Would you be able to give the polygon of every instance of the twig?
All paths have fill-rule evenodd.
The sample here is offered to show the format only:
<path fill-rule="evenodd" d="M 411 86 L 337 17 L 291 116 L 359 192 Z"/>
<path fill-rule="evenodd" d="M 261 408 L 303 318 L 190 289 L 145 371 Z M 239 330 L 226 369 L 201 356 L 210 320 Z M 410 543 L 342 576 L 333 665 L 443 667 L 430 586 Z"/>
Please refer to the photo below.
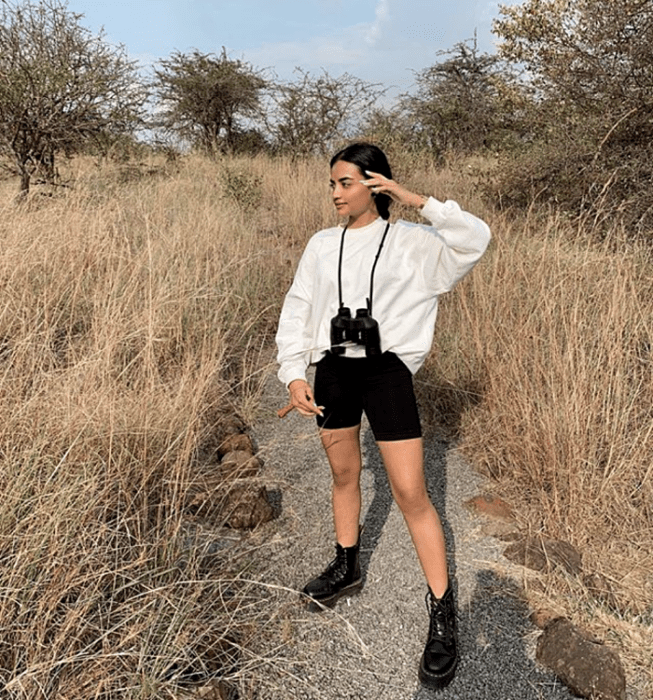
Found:
<path fill-rule="evenodd" d="M 295 408 L 293 404 L 289 404 L 284 407 L 278 410 L 277 414 L 280 419 L 282 419 Z"/>

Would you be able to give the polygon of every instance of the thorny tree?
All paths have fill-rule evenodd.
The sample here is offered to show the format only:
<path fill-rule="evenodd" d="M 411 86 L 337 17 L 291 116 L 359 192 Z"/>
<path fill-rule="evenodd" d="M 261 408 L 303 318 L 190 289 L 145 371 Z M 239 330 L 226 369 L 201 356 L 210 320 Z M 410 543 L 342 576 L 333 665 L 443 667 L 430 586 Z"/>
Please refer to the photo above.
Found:
<path fill-rule="evenodd" d="M 500 151 L 511 147 L 528 129 L 528 115 L 530 104 L 530 90 L 519 78 L 515 70 L 495 55 L 479 52 L 475 38 L 455 44 L 452 49 L 435 52 L 442 60 L 415 73 L 415 92 L 402 94 L 394 105 L 375 109 L 367 116 L 365 133 L 369 139 L 391 144 L 400 152 L 427 153 L 441 163 L 452 154 Z"/>
<path fill-rule="evenodd" d="M 94 35 L 79 24 L 82 15 L 68 11 L 66 3 L 55 0 L 12 3 L 4 0 L 0 10 L 0 152 L 11 159 L 20 176 L 20 193 L 27 194 L 33 174 L 39 170 L 50 180 L 55 176 L 55 154 L 74 151 L 93 136 L 131 132 L 137 123 L 146 97 L 138 80 L 134 63 L 128 60 L 123 48 L 110 45 L 103 40 L 103 34 Z"/>
<path fill-rule="evenodd" d="M 227 151 L 234 147 L 239 136 L 245 131 L 244 120 L 251 119 L 258 115 L 260 107 L 260 96 L 267 83 L 260 73 L 247 63 L 236 59 L 230 59 L 223 47 L 221 55 L 205 54 L 195 50 L 188 54 L 178 52 L 160 62 L 161 67 L 155 71 L 154 85 L 161 108 L 157 121 L 158 126 L 201 148 L 208 153 Z"/>
<path fill-rule="evenodd" d="M 277 84 L 275 92 L 275 102 L 268 116 L 268 129 L 272 137 L 274 146 L 281 152 L 297 156 L 315 153 L 323 155 L 333 150 L 338 141 L 348 138 L 359 130 L 372 108 L 385 91 L 375 84 L 371 84 L 346 73 L 338 77 L 332 77 L 325 71 L 316 77 L 298 68 L 294 71 L 298 78 L 295 82 Z"/>
<path fill-rule="evenodd" d="M 412 95 L 403 95 L 401 101 L 405 124 L 410 125 L 413 137 L 438 156 L 451 152 L 473 152 L 485 149 L 498 149 L 515 128 L 520 114 L 516 104 L 520 92 L 514 74 L 498 56 L 478 51 L 476 36 L 472 40 L 457 43 L 452 50 L 436 52 L 445 59 L 416 73 L 417 92 Z"/>

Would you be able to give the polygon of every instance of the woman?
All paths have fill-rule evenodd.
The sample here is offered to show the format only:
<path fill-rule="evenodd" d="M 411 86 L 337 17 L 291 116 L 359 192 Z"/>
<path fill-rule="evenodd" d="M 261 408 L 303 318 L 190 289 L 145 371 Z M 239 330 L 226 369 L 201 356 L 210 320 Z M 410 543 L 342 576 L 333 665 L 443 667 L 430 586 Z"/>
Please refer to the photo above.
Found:
<path fill-rule="evenodd" d="M 361 465 L 360 426 L 362 411 L 366 413 L 386 469 L 392 493 L 404 517 L 429 587 L 430 629 L 419 672 L 422 683 L 440 689 L 453 679 L 458 661 L 454 600 L 448 577 L 444 535 L 440 519 L 429 498 L 425 484 L 421 430 L 411 378 L 423 362 L 431 346 L 439 295 L 452 289 L 483 255 L 491 236 L 487 224 L 460 209 L 457 203 L 414 194 L 393 180 L 387 158 L 377 146 L 357 142 L 338 152 L 331 160 L 331 189 L 334 206 L 346 225 L 317 232 L 308 243 L 283 306 L 277 335 L 279 378 L 288 387 L 291 405 L 305 416 L 316 416 L 332 474 L 332 502 L 336 539 L 336 557 L 321 575 L 308 583 L 302 591 L 314 604 L 331 605 L 340 597 L 360 589 L 362 582 L 359 560 L 361 495 L 360 486 Z M 392 201 L 418 209 L 431 226 L 399 221 L 389 224 L 389 206 Z M 308 364 L 316 364 L 314 392 L 305 377 Z"/>

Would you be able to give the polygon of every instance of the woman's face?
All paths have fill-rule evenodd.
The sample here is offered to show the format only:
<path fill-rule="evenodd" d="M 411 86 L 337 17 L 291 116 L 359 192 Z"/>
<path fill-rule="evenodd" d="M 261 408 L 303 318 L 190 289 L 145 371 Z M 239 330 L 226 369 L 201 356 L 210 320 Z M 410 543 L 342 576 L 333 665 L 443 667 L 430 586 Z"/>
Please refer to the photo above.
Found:
<path fill-rule="evenodd" d="M 369 188 L 359 181 L 367 178 L 356 165 L 345 161 L 337 161 L 331 169 L 330 186 L 335 207 L 340 215 L 347 218 L 349 228 L 355 228 L 367 225 L 378 217 L 378 212 Z"/>

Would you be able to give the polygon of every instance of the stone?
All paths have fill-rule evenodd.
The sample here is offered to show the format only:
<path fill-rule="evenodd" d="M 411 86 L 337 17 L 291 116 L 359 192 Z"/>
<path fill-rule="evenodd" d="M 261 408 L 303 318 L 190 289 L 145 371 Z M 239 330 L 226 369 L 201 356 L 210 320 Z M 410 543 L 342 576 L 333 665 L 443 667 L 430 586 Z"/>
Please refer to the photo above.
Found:
<path fill-rule="evenodd" d="M 230 412 L 222 417 L 219 424 L 220 431 L 224 437 L 244 433 L 247 427 L 243 419 L 234 412 Z"/>
<path fill-rule="evenodd" d="M 218 455 L 221 460 L 228 452 L 241 451 L 247 452 L 251 455 L 255 454 L 251 437 L 245 433 L 235 433 L 226 436 L 224 440 L 219 445 L 217 449 Z"/>
<path fill-rule="evenodd" d="M 613 649 L 592 639 L 572 624 L 570 620 L 560 617 L 551 621 L 544 630 L 537 643 L 536 656 L 539 663 L 553 671 L 571 691 L 582 697 L 597 700 L 626 700 L 626 683 L 624 670 L 619 656 Z"/>
<path fill-rule="evenodd" d="M 189 513 L 196 514 L 210 507 L 215 499 L 215 490 L 210 491 L 205 489 L 194 489 L 187 494 L 184 506 L 185 510 Z"/>
<path fill-rule="evenodd" d="M 252 455 L 249 451 L 241 450 L 237 450 L 226 453 L 220 463 L 220 474 L 226 480 L 255 477 L 258 475 L 262 467 L 262 461 L 257 457 Z"/>
<path fill-rule="evenodd" d="M 547 558 L 557 565 L 562 567 L 569 573 L 573 575 L 579 575 L 582 571 L 582 556 L 575 547 L 566 541 L 558 540 L 543 540 L 543 545 Z"/>
<path fill-rule="evenodd" d="M 265 487 L 258 487 L 252 484 L 238 484 L 231 487 L 225 497 L 221 509 L 225 524 L 229 527 L 237 529 L 250 529 L 273 519 L 275 515 L 275 510 L 270 500 L 269 495 Z"/>
<path fill-rule="evenodd" d="M 502 499 L 496 496 L 483 494 L 466 501 L 464 505 L 472 512 L 477 515 L 489 518 L 502 520 L 506 522 L 514 523 L 515 518 L 511 506 Z"/>
<path fill-rule="evenodd" d="M 512 543 L 504 551 L 504 556 L 511 561 L 540 572 L 548 570 L 554 566 L 559 566 L 565 569 L 568 573 L 576 575 L 580 574 L 582 570 L 582 556 L 570 543 L 559 540 L 528 537 Z"/>
<path fill-rule="evenodd" d="M 549 565 L 545 554 L 541 546 L 532 538 L 526 538 L 512 543 L 505 549 L 503 553 L 506 558 L 511 561 L 536 571 L 545 571 Z"/>
<path fill-rule="evenodd" d="M 508 522 L 501 520 L 489 520 L 481 525 L 481 530 L 484 535 L 493 537 L 505 542 L 512 542 L 523 539 L 523 534 L 516 529 L 515 523 Z"/>
<path fill-rule="evenodd" d="M 198 447 L 198 461 L 203 464 L 213 464 L 220 461 L 223 456 L 229 452 L 239 450 L 248 451 L 253 455 L 256 451 L 253 439 L 247 432 L 247 427 L 243 420 L 232 410 L 220 406 L 207 411 L 203 433 L 202 440 Z"/>

